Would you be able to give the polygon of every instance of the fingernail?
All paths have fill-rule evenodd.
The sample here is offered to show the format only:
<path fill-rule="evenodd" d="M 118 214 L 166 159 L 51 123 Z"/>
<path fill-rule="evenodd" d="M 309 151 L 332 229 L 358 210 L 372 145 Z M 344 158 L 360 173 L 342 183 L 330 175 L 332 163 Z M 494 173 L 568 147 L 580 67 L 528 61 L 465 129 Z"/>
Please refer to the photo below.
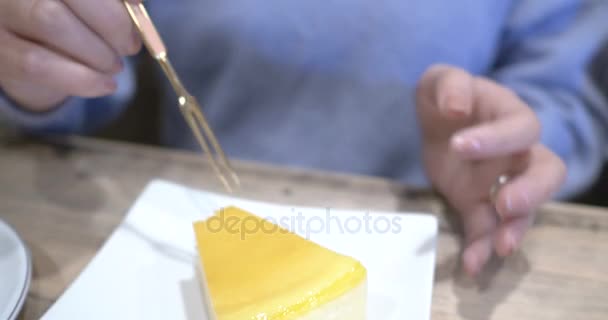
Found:
<path fill-rule="evenodd" d="M 455 118 L 463 118 L 467 116 L 467 114 L 465 110 L 455 109 L 449 109 L 445 112 L 447 112 L 448 116 Z"/>
<path fill-rule="evenodd" d="M 467 103 L 467 99 L 463 96 L 459 94 L 453 94 L 455 93 L 448 94 L 444 93 L 440 94 L 438 101 L 439 107 L 443 114 L 450 117 L 459 118 L 463 118 L 468 116 L 468 108 L 464 105 Z"/>
<path fill-rule="evenodd" d="M 131 40 L 132 53 L 133 52 L 137 53 L 135 52 L 139 51 L 141 44 L 141 39 L 140 35 L 138 31 L 134 30 L 132 33 Z"/>
<path fill-rule="evenodd" d="M 506 247 L 505 256 L 508 256 L 512 254 L 516 247 L 516 242 L 515 238 L 511 232 L 506 232 L 505 235 L 505 243 Z"/>
<path fill-rule="evenodd" d="M 463 259 L 464 258 L 465 269 L 467 272 L 469 276 L 474 277 L 479 271 L 479 263 L 477 257 L 469 252 L 468 252 L 464 255 Z"/>
<path fill-rule="evenodd" d="M 452 103 L 448 102 L 449 97 L 447 95 L 443 94 L 439 96 L 438 102 L 440 111 L 444 114 L 449 114 L 450 112 L 450 108 L 447 106 Z"/>
<path fill-rule="evenodd" d="M 110 94 L 115 92 L 117 88 L 117 84 L 115 80 L 111 78 L 110 78 L 103 80 L 103 90 L 105 94 Z"/>
<path fill-rule="evenodd" d="M 461 136 L 456 136 L 452 139 L 452 143 L 456 150 L 457 150 L 461 152 L 466 152 L 473 151 L 477 152 L 481 150 L 481 146 L 478 140 L 470 138 L 466 138 Z"/>

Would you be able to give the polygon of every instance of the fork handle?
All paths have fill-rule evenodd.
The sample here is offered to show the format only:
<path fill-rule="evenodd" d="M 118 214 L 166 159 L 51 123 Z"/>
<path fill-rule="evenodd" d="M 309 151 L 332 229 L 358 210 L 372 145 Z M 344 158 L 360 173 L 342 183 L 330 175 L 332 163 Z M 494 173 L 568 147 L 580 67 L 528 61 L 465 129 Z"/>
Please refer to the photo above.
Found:
<path fill-rule="evenodd" d="M 125 1 L 123 2 L 127 9 L 131 18 L 136 26 L 146 46 L 152 55 L 157 59 L 167 56 L 167 51 L 163 41 L 148 14 L 143 4 L 133 4 Z"/>

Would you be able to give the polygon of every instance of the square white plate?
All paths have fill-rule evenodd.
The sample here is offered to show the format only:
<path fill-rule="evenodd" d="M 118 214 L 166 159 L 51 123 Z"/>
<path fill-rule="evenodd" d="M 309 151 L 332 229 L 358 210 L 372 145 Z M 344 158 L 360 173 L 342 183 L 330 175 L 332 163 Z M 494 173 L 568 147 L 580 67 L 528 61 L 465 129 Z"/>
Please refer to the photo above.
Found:
<path fill-rule="evenodd" d="M 435 246 L 437 234 L 437 219 L 429 214 L 373 212 L 318 208 L 305 208 L 257 202 L 197 191 L 164 181 L 153 181 L 144 191 L 121 224 L 82 273 L 42 318 L 47 320 L 62 319 L 147 319 L 204 319 L 202 302 L 194 267 L 196 257 L 192 222 L 209 216 L 222 206 L 235 205 L 274 222 L 335 251 L 357 258 L 368 269 L 368 319 L 398 320 L 402 319 L 429 320 L 435 262 Z"/>

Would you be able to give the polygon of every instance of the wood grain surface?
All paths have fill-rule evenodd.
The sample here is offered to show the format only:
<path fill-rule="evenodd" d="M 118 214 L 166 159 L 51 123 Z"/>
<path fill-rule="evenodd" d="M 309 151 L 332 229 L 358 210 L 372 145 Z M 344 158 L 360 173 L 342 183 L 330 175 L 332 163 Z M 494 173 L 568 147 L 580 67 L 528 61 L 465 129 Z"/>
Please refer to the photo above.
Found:
<path fill-rule="evenodd" d="M 608 210 L 597 208 L 557 203 L 545 206 L 532 230 L 527 235 L 522 250 L 506 260 L 494 259 L 483 275 L 474 281 L 461 274 L 459 267 L 460 238 L 453 217 L 439 199 L 431 192 L 409 188 L 384 179 L 336 174 L 237 161 L 235 165 L 243 182 L 243 187 L 238 196 L 260 200 L 300 205 L 379 210 L 413 210 L 437 215 L 442 223 L 438 244 L 432 312 L 432 319 L 567 319 L 608 320 Z M 39 319 L 84 268 L 121 220 L 147 183 L 156 178 L 166 179 L 192 187 L 213 191 L 222 191 L 205 159 L 197 154 L 77 137 L 40 141 L 5 134 L 0 137 L 0 218 L 13 225 L 25 240 L 33 256 L 34 272 L 32 285 L 21 319 Z"/>

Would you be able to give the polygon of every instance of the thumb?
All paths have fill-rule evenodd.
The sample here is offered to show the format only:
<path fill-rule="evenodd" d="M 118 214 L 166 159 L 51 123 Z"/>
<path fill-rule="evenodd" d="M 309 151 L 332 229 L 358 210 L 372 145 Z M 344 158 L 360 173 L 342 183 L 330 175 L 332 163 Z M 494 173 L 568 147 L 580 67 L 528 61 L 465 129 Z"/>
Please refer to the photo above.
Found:
<path fill-rule="evenodd" d="M 429 125 L 433 126 L 435 121 L 446 119 L 466 119 L 473 112 L 473 83 L 474 79 L 472 75 L 465 70 L 455 67 L 444 65 L 433 65 L 423 75 L 420 80 L 416 91 L 417 112 L 423 125 Z"/>

